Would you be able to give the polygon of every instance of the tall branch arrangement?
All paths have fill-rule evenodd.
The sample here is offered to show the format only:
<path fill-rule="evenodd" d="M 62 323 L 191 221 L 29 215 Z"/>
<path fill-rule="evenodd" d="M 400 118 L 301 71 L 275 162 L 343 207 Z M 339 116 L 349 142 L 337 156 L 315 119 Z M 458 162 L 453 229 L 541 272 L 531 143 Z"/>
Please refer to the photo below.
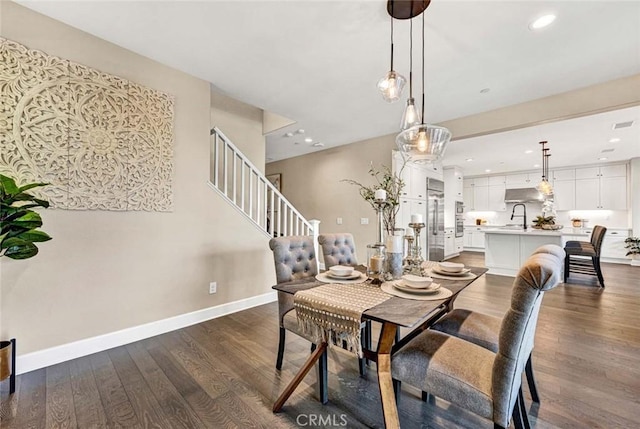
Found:
<path fill-rule="evenodd" d="M 344 179 L 340 182 L 345 182 L 358 187 L 360 195 L 366 201 L 376 210 L 375 197 L 374 195 L 376 190 L 381 189 L 385 190 L 387 194 L 387 203 L 383 209 L 383 218 L 384 228 L 389 235 L 393 234 L 396 223 L 396 217 L 400 207 L 400 196 L 405 184 L 401 177 L 403 166 L 399 175 L 393 173 L 389 167 L 382 165 L 380 170 L 375 169 L 372 163 L 368 172 L 374 179 L 375 183 L 371 186 L 367 186 L 357 181 L 349 179 Z"/>

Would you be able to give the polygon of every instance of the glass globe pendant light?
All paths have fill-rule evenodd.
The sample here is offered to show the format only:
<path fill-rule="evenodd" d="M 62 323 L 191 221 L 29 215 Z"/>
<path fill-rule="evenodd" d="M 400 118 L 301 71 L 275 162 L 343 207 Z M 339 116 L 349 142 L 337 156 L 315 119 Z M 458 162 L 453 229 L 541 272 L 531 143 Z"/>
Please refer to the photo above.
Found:
<path fill-rule="evenodd" d="M 542 178 L 541 182 L 537 185 L 536 189 L 540 192 L 546 197 L 553 196 L 553 189 L 552 185 L 548 182 L 548 157 L 552 155 L 548 154 L 549 148 L 545 148 L 545 145 L 549 142 L 545 141 L 538 143 L 542 145 Z"/>
<path fill-rule="evenodd" d="M 391 60 L 390 71 L 385 74 L 385 76 L 378 81 L 377 86 L 382 95 L 384 100 L 390 103 L 397 101 L 401 96 L 406 80 L 402 75 L 394 71 L 393 66 L 394 53 L 393 32 L 393 16 L 391 13 Z"/>
<path fill-rule="evenodd" d="M 445 128 L 424 123 L 424 117 L 425 91 L 424 79 L 425 73 L 424 61 L 425 55 L 425 20 L 423 12 L 422 35 L 422 102 L 421 123 L 404 130 L 396 137 L 396 144 L 399 150 L 408 161 L 420 164 L 431 163 L 440 159 L 444 154 L 447 145 L 451 138 L 451 132 Z"/>
<path fill-rule="evenodd" d="M 403 115 L 401 119 L 400 129 L 405 130 L 421 122 L 421 117 L 419 109 L 415 105 L 415 101 L 413 97 L 412 73 L 413 53 L 412 40 L 413 36 L 412 23 L 412 18 L 410 21 L 410 64 L 409 87 L 409 96 Z"/>

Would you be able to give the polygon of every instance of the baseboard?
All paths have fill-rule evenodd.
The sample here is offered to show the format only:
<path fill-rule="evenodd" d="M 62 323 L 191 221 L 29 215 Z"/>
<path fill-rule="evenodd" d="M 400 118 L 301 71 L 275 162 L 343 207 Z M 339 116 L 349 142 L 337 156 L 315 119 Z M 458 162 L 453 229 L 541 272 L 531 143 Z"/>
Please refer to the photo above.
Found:
<path fill-rule="evenodd" d="M 21 374 L 73 359 L 110 349 L 199 323 L 212 319 L 278 300 L 276 291 L 180 315 L 82 340 L 22 355 L 16 356 L 16 373 Z M 16 350 L 19 352 L 19 338 Z"/>

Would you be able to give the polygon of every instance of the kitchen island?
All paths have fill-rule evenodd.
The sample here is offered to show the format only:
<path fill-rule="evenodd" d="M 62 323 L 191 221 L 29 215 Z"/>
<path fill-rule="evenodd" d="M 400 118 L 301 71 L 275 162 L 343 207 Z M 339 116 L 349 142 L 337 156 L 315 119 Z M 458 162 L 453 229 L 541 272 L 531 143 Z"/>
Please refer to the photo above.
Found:
<path fill-rule="evenodd" d="M 558 231 L 531 229 L 525 230 L 519 229 L 488 228 L 484 230 L 485 236 L 485 266 L 489 269 L 488 273 L 498 275 L 511 276 L 515 277 L 523 263 L 532 254 L 534 250 L 543 245 L 548 244 L 555 244 L 563 248 L 563 243 L 562 232 Z"/>

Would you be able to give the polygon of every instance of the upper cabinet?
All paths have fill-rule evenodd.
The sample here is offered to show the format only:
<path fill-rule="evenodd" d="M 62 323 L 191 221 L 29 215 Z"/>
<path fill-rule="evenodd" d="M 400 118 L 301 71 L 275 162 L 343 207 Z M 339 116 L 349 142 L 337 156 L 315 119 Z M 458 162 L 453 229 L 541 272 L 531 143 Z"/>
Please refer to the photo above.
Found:
<path fill-rule="evenodd" d="M 513 189 L 528 188 L 535 187 L 540 180 L 540 175 L 535 175 L 532 173 L 522 173 L 518 174 L 510 174 L 505 176 L 505 185 L 506 189 Z"/>
<path fill-rule="evenodd" d="M 595 167 L 581 168 L 575 168 L 575 209 L 587 210 L 592 209 L 627 210 L 627 168 L 626 164 Z"/>
<path fill-rule="evenodd" d="M 506 205 L 504 201 L 505 195 L 505 176 L 492 176 L 488 177 L 481 177 L 470 179 L 464 179 L 463 184 L 463 198 L 465 211 L 506 211 Z"/>

